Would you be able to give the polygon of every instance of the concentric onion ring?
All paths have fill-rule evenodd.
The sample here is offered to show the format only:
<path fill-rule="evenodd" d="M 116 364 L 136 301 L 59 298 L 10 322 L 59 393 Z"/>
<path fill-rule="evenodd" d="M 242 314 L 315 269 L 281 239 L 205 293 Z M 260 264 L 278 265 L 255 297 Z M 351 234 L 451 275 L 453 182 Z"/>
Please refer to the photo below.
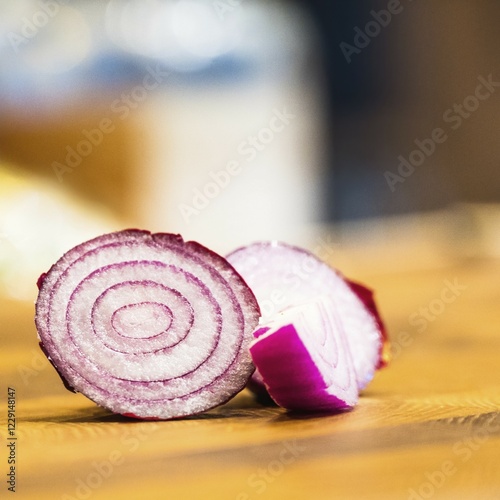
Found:
<path fill-rule="evenodd" d="M 260 313 L 255 297 L 241 277 L 225 259 L 195 242 L 186 242 L 178 235 L 132 230 L 128 230 L 97 237 L 70 250 L 41 278 L 35 318 L 42 348 L 68 385 L 112 412 L 146 418 L 173 418 L 201 412 L 225 402 L 244 387 L 254 369 L 248 350 Z"/>

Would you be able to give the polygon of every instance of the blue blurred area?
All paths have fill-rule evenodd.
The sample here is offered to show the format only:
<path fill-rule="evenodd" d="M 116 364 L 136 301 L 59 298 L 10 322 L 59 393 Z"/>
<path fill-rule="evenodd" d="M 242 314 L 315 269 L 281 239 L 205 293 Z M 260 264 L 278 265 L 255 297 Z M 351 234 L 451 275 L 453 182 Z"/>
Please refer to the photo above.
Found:
<path fill-rule="evenodd" d="M 320 36 L 329 97 L 325 103 L 329 112 L 331 126 L 324 194 L 331 201 L 326 206 L 328 219 L 347 220 L 438 209 L 459 202 L 500 202 L 500 178 L 497 174 L 500 146 L 495 138 L 500 112 L 500 94 L 494 91 L 485 102 L 474 103 L 474 94 L 479 78 L 491 75 L 494 81 L 500 81 L 500 58 L 497 22 L 500 11 L 500 4 L 488 1 L 446 0 L 438 2 L 413 2 L 409 0 L 361 0 L 354 2 L 312 0 L 306 3 Z M 400 154 L 406 159 L 417 147 L 415 141 L 428 139 L 435 128 L 443 128 L 448 138 L 409 176 L 390 189 L 385 174 L 389 172 L 397 174 Z M 472 111 L 455 111 L 465 103 L 470 103 Z"/>
<path fill-rule="evenodd" d="M 153 65 L 169 72 L 168 84 L 181 86 L 234 83 L 240 81 L 246 82 L 268 71 L 280 71 L 280 61 L 275 59 L 276 54 L 288 50 L 285 39 L 277 50 L 267 50 L 269 40 L 260 38 L 254 42 L 238 31 L 252 31 L 264 19 L 259 9 L 249 17 L 235 11 L 233 19 L 223 22 L 216 17 L 217 12 L 208 1 L 187 1 L 139 2 L 134 0 L 98 2 L 47 0 L 34 1 L 30 0 L 16 1 L 6 0 L 0 7 L 0 99 L 3 107 L 20 106 L 31 101 L 35 107 L 50 104 L 56 107 L 66 99 L 77 100 L 80 93 L 96 94 L 110 88 L 129 85 L 141 81 L 148 67 Z M 177 17 L 181 23 L 188 14 L 193 25 L 205 26 L 210 19 L 211 31 L 203 36 L 208 37 L 217 30 L 213 50 L 202 50 L 204 41 L 186 46 L 189 37 L 176 33 L 176 25 L 169 20 Z M 262 31 L 269 36 L 269 27 L 263 26 Z M 196 40 L 202 33 L 195 33 L 191 40 Z M 157 17 L 164 17 L 164 22 L 160 24 Z M 282 61 L 286 72 L 287 61 Z"/>

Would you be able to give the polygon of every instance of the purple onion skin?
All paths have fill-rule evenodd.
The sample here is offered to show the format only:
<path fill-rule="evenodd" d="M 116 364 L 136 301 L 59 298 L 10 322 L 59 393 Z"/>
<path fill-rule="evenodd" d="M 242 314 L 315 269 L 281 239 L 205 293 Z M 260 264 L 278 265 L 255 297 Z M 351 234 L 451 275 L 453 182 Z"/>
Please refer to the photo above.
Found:
<path fill-rule="evenodd" d="M 47 273 L 42 273 L 39 277 L 36 283 L 38 289 L 39 291 L 42 287 L 44 281 L 47 275 Z"/>
<path fill-rule="evenodd" d="M 378 326 L 382 340 L 380 346 L 378 363 L 376 367 L 377 370 L 386 367 L 389 363 L 391 358 L 390 345 L 387 329 L 376 304 L 373 290 L 360 283 L 347 279 L 346 280 L 347 283 L 363 303 L 367 309 L 372 315 Z"/>
<path fill-rule="evenodd" d="M 65 388 L 69 391 L 73 393 L 79 392 L 75 390 L 61 372 L 57 366 L 52 360 L 50 356 L 43 343 L 43 342 L 39 341 L 39 347 L 43 354 L 44 354 L 59 376 Z"/>

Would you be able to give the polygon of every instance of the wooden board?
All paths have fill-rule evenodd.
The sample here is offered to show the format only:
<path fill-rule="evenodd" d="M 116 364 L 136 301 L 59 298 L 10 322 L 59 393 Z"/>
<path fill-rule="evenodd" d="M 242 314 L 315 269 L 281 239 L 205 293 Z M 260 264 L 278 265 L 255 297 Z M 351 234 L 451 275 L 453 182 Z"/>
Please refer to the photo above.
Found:
<path fill-rule="evenodd" d="M 109 414 L 82 396 L 66 392 L 52 368 L 38 351 L 32 304 L 1 302 L 1 387 L 0 436 L 2 445 L 0 498 L 33 499 L 232 499 L 426 499 L 500 499 L 500 377 L 499 362 L 500 288 L 500 261 L 475 259 L 456 261 L 451 266 L 394 273 L 381 270 L 360 276 L 352 269 L 347 273 L 365 280 L 375 288 L 393 339 L 395 358 L 389 369 L 379 372 L 353 411 L 332 416 L 290 414 L 279 408 L 259 406 L 246 391 L 223 407 L 196 417 L 168 422 L 138 422 Z M 15 389 L 16 494 L 7 491 L 8 455 L 7 388 Z"/>

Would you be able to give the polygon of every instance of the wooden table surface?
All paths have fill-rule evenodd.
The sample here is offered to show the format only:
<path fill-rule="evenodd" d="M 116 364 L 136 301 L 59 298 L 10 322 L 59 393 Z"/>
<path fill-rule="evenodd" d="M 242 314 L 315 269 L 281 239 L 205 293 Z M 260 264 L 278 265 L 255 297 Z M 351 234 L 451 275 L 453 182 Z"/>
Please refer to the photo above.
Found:
<path fill-rule="evenodd" d="M 2 408 L 0 412 L 1 476 L 0 498 L 48 500 L 101 499 L 344 499 L 492 499 L 500 498 L 500 261 L 490 258 L 470 258 L 446 259 L 438 265 L 392 269 L 368 265 L 356 271 L 352 262 L 347 266 L 350 275 L 364 280 L 377 290 L 378 301 L 390 330 L 394 355 L 392 365 L 378 374 L 353 411 L 333 416 L 291 414 L 275 407 L 259 406 L 246 391 L 223 407 L 193 418 L 163 422 L 138 422 L 109 414 L 82 396 L 66 392 L 52 368 L 38 351 L 31 304 L 2 300 L 0 319 Z M 7 398 L 9 387 L 15 390 L 15 454 L 16 494 L 8 492 L 8 452 Z"/>

